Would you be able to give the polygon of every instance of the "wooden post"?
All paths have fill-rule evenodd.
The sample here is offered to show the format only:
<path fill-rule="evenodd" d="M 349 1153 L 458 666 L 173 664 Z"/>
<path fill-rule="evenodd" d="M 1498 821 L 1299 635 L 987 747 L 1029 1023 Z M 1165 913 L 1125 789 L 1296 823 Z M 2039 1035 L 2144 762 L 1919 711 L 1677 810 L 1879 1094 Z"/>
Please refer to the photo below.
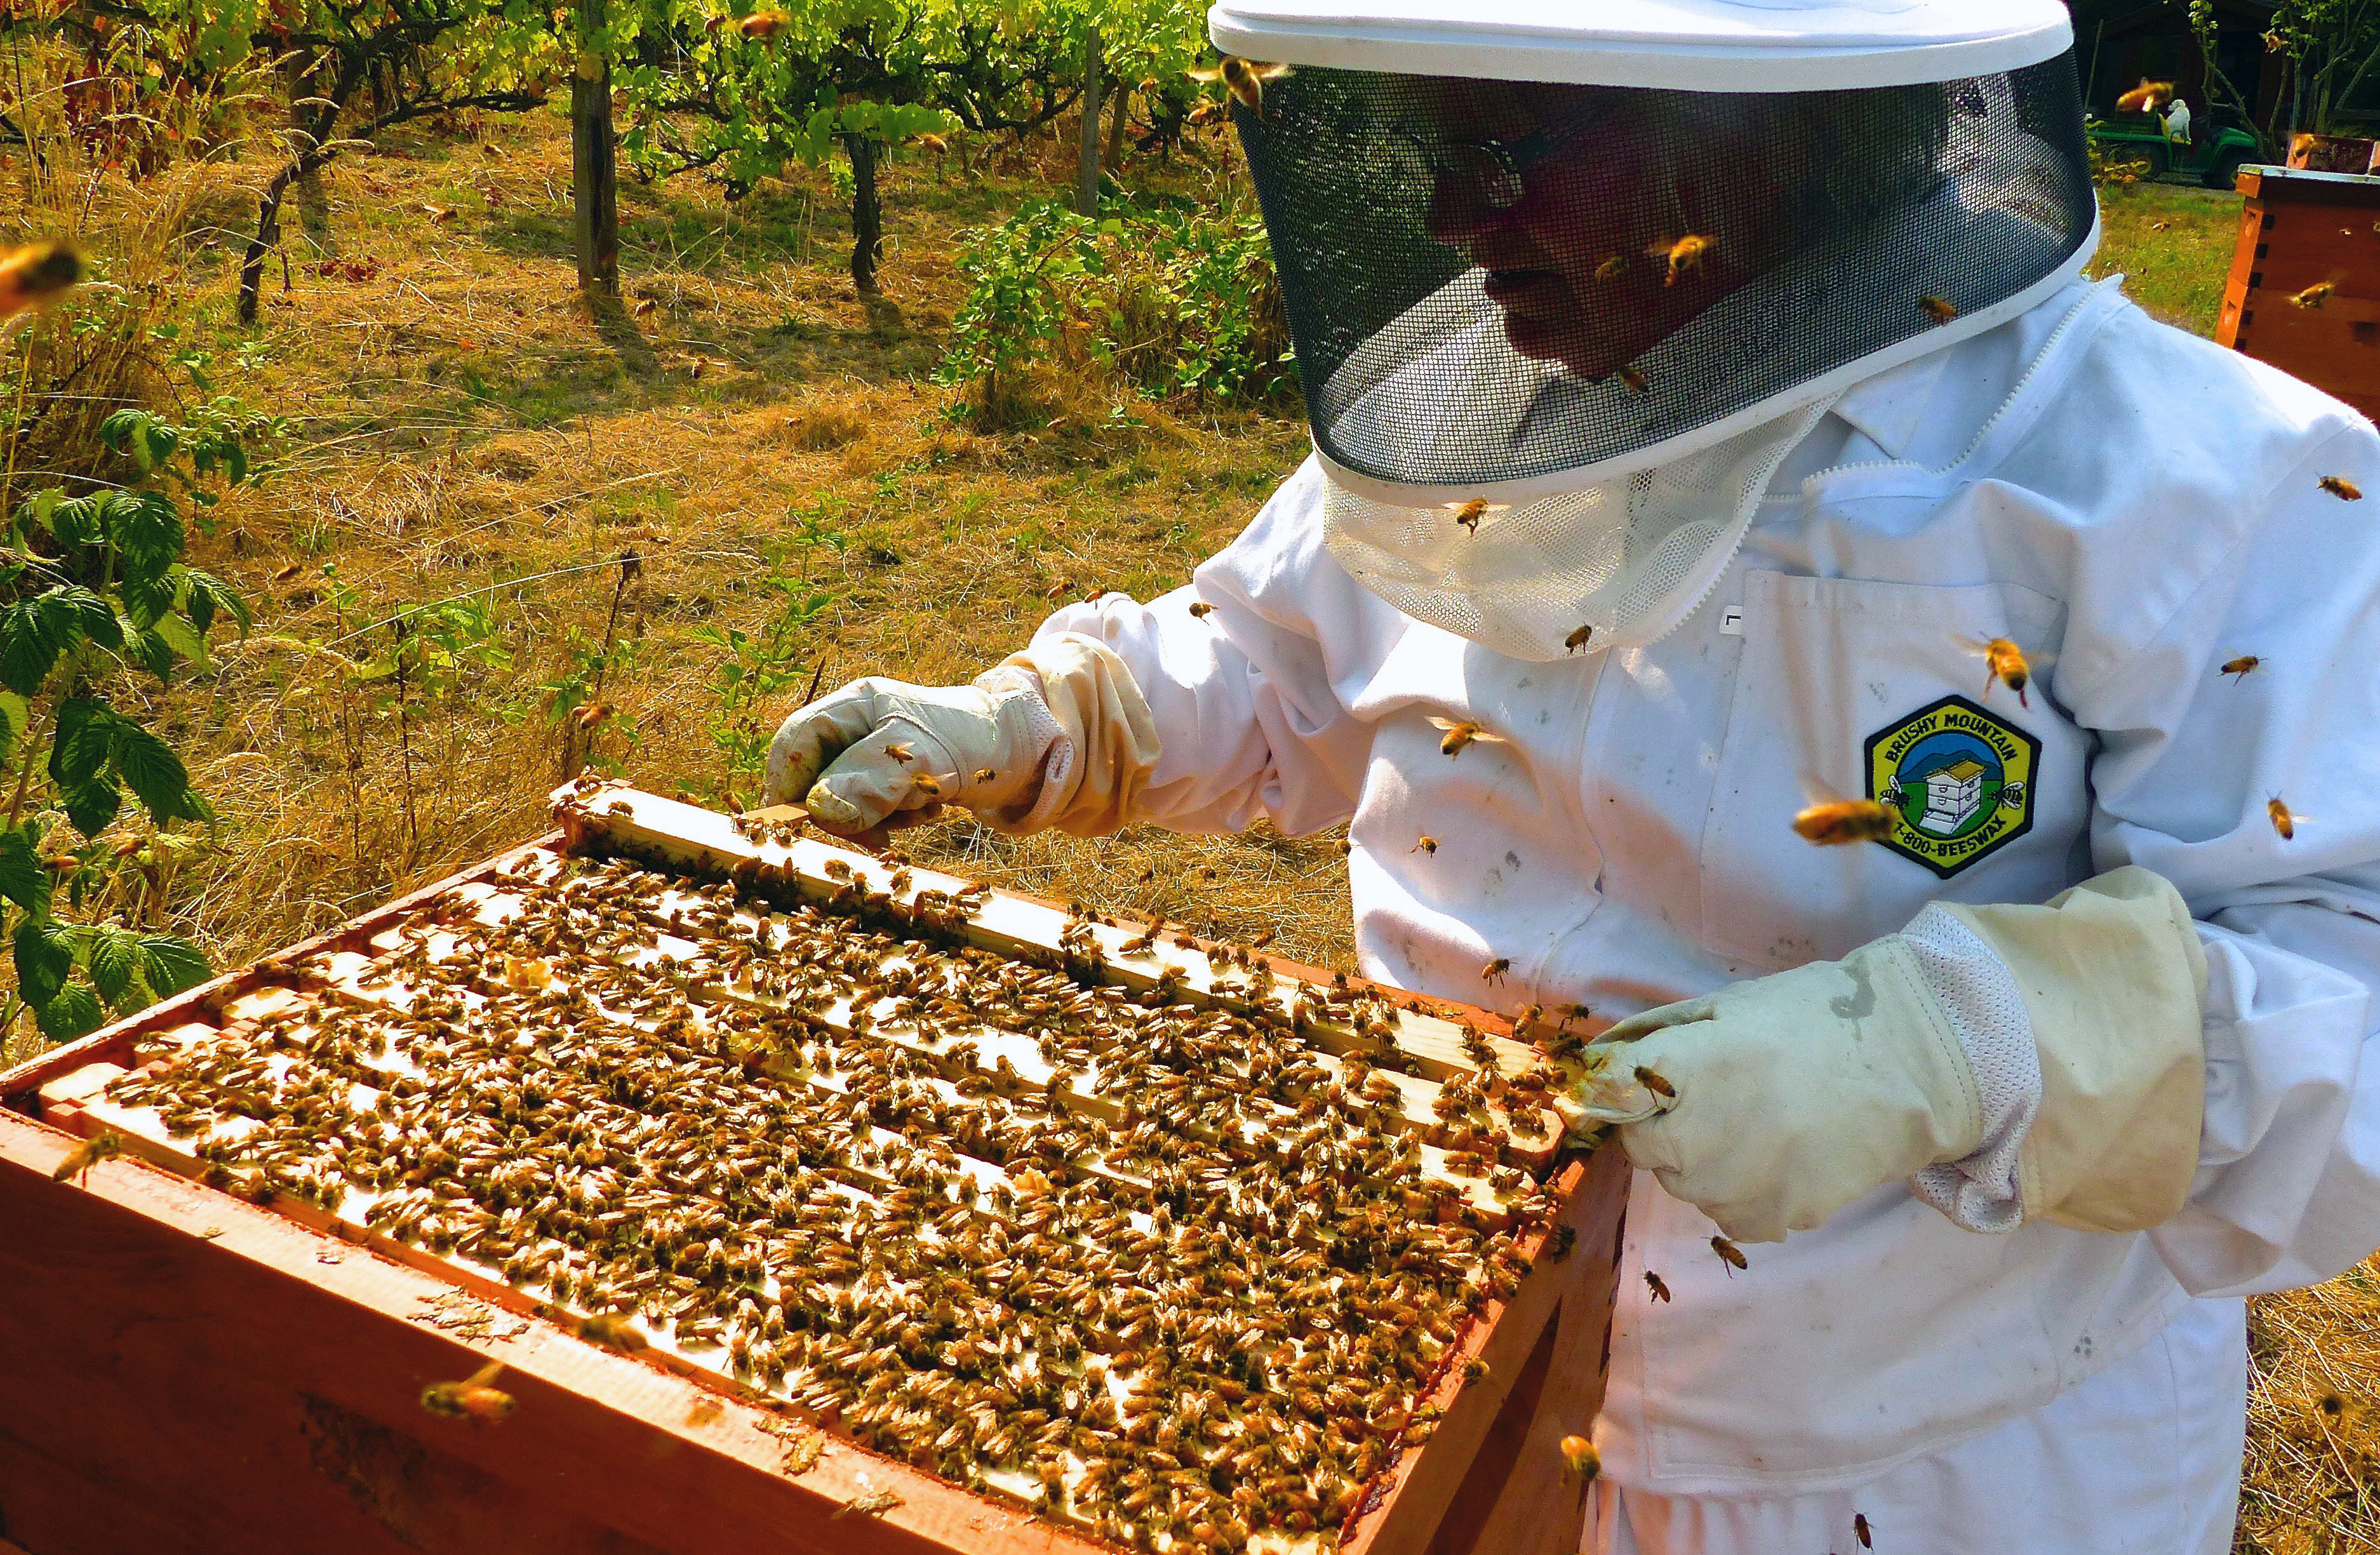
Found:
<path fill-rule="evenodd" d="M 571 120 L 572 124 L 576 255 L 581 289 L 616 295 L 618 288 L 618 237 L 616 152 L 612 115 L 609 61 L 594 49 L 594 35 L 603 25 L 603 0 L 589 0 L 581 15 L 580 54 L 572 81 Z"/>
<path fill-rule="evenodd" d="M 1088 30 L 1086 47 L 1086 62 L 1081 101 L 1080 168 L 1076 199 L 1078 212 L 1087 216 L 1097 216 L 1099 177 L 1099 120 L 1103 67 L 1100 31 L 1095 27 Z"/>

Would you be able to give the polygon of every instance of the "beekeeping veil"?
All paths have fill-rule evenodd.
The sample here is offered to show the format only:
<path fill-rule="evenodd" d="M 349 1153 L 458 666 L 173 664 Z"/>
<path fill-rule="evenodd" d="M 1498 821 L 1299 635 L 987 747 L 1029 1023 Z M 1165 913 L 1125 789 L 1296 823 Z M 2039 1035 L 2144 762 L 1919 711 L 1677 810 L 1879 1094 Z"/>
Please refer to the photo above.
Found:
<path fill-rule="evenodd" d="M 1326 541 L 1349 572 L 1401 609 L 1510 655 L 1535 660 L 1658 638 L 1698 605 L 1737 549 L 1777 465 L 1850 383 L 2014 317 L 2081 273 L 2097 235 L 2066 8 L 2056 0 L 1220 0 L 1208 14 L 1211 38 L 1227 56 L 1288 66 L 1232 105 L 1272 244 L 1325 487 Z"/>

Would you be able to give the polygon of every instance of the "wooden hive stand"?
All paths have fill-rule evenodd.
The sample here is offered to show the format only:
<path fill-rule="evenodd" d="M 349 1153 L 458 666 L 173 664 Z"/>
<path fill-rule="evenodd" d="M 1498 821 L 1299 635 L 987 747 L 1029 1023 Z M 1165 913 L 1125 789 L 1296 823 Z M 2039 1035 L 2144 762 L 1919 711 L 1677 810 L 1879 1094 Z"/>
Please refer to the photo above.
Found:
<path fill-rule="evenodd" d="M 1082 1524 L 1037 1517 L 1014 1496 L 967 1489 L 849 1440 L 709 1352 L 662 1340 L 634 1355 L 587 1342 L 565 1305 L 503 1270 L 385 1233 L 363 1193 L 258 1205 L 201 1184 L 208 1166 L 149 1109 L 111 1100 L 109 1087 L 195 1044 L 237 1040 L 318 1001 L 395 999 L 402 962 L 465 913 L 499 917 L 510 883 L 577 853 L 630 856 L 698 880 L 759 871 L 811 895 L 859 878 L 888 887 L 891 868 L 812 835 L 770 841 L 708 811 L 606 785 L 561 795 L 564 832 L 504 854 L 0 1076 L 0 1530 L 31 1555 L 96 1555 L 128 1549 L 504 1552 L 1075 1555 L 1112 1548 Z M 1585 1491 L 1564 1477 L 1557 1442 L 1589 1430 L 1601 1399 L 1628 1170 L 1616 1148 L 1585 1157 L 1535 1158 L 1560 1207 L 1554 1224 L 1526 1239 L 1527 1272 L 1463 1330 L 1426 1402 L 1443 1414 L 1368 1485 L 1344 1526 L 1279 1548 L 1336 1548 L 1354 1555 L 1570 1555 Z M 977 890 L 970 940 L 1045 961 L 1092 943 L 1107 978 L 1130 989 L 1168 976 L 1194 1002 L 1257 996 L 1245 967 L 1203 943 L 1126 952 L 1133 932 L 1018 895 Z M 1460 1071 L 1465 1025 L 1517 1066 L 1529 1053 L 1484 1012 L 1401 994 L 1407 1101 Z M 493 1359 L 517 1408 L 497 1423 L 439 1418 L 419 1405 L 425 1385 L 468 1377 Z M 53 1178 L 80 1140 L 114 1129 L 128 1148 L 74 1181 Z M 1329 1011 L 1328 975 L 1277 964 L 1269 972 Z M 907 893 L 967 892 L 963 881 L 905 869 Z"/>

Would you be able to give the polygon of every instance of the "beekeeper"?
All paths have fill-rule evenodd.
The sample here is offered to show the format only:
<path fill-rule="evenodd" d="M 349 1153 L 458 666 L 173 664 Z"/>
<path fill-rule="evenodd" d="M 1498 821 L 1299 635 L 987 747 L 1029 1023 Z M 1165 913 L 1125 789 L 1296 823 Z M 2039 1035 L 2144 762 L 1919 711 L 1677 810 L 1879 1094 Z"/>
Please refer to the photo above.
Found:
<path fill-rule="evenodd" d="M 2243 1440 L 2243 1294 L 2322 1281 L 2380 1245 L 2380 1070 L 2362 1072 L 2380 953 L 2380 524 L 2351 498 L 2380 480 L 2374 430 L 2353 411 L 2277 371 L 2158 323 L 2083 271 L 2098 235 L 2067 16 L 2056 0 L 1225 1 L 1209 17 L 1220 51 L 1293 66 L 1232 110 L 1269 225 L 1316 446 L 1241 536 L 1171 595 L 1071 605 L 972 686 L 857 681 L 788 719 L 770 757 L 769 791 L 847 831 L 922 808 L 917 770 L 1000 828 L 1350 829 L 1356 941 L 1367 976 L 1443 996 L 1589 1008 L 1606 1031 L 1577 1094 L 1636 1162 L 1587 1549 L 1740 1555 L 1876 1550 L 2228 1552 Z"/>

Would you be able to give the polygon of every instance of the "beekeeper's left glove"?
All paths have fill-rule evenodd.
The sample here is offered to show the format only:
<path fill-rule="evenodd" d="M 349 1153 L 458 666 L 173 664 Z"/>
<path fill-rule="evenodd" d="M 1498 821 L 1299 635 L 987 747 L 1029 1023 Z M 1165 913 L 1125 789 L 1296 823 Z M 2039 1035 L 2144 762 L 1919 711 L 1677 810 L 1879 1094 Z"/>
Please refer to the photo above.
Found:
<path fill-rule="evenodd" d="M 1820 1224 L 1842 1207 L 1897 1178 L 1970 1230 L 2005 1230 L 2036 1217 L 2082 1230 L 2133 1231 L 2159 1224 L 2180 1208 L 2196 1170 L 2203 1101 L 2204 958 L 2187 905 L 2161 876 L 2129 866 L 2082 883 L 2042 906 L 1931 905 L 1907 927 L 1843 957 L 1735 985 L 1618 1023 L 1586 1050 L 1594 1071 L 1573 1092 L 1587 1119 L 1617 1123 L 1629 1158 L 1739 1240 L 1771 1241 Z"/>

